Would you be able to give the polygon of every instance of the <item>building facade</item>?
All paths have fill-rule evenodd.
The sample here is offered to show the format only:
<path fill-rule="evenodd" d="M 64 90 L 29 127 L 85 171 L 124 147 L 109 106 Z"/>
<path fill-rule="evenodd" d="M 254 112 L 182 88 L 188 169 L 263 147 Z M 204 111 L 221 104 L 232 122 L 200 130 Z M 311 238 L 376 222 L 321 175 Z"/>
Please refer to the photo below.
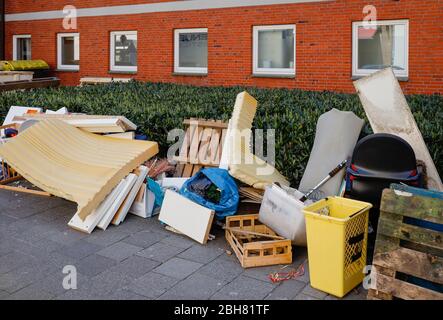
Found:
<path fill-rule="evenodd" d="M 205 86 L 249 86 L 298 88 L 306 90 L 329 90 L 343 92 L 355 92 L 351 81 L 387 66 L 392 66 L 406 93 L 430 94 L 443 92 L 443 0 L 373 0 L 368 8 L 368 1 L 354 0 L 191 0 L 184 1 L 150 0 L 82 0 L 56 1 L 6 0 L 5 13 L 5 59 L 42 59 L 48 62 L 64 85 L 77 85 L 81 77 L 104 77 L 133 78 L 143 81 L 180 83 Z"/>

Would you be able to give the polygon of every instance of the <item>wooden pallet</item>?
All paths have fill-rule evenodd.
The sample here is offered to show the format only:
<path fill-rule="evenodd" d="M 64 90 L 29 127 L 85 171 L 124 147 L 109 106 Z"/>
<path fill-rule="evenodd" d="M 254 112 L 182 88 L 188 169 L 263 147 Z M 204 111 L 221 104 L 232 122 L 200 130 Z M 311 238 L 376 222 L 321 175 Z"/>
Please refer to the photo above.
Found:
<path fill-rule="evenodd" d="M 440 290 L 443 286 L 443 232 L 433 230 L 416 225 L 417 221 L 424 221 L 443 225 L 443 200 L 414 194 L 404 194 L 386 188 L 383 192 L 372 271 L 371 272 L 374 288 L 369 290 L 368 299 L 376 299 L 391 300 L 395 298 L 400 299 L 410 299 L 443 300 L 443 294 Z M 411 222 L 411 218 L 416 219 L 413 226 Z"/>
<path fill-rule="evenodd" d="M 183 143 L 179 151 L 179 155 L 173 158 L 178 162 L 174 177 L 191 177 L 201 169 L 205 167 L 217 167 L 219 166 L 228 124 L 220 120 L 216 120 L 196 119 L 193 118 L 189 119 L 185 119 L 183 124 L 187 127 Z"/>
<path fill-rule="evenodd" d="M 225 235 L 228 242 L 232 248 L 240 262 L 243 268 L 273 265 L 280 264 L 292 264 L 292 249 L 291 240 L 280 237 L 272 230 L 258 220 L 258 213 L 251 215 L 245 215 L 231 216 L 226 218 L 226 226 Z"/>

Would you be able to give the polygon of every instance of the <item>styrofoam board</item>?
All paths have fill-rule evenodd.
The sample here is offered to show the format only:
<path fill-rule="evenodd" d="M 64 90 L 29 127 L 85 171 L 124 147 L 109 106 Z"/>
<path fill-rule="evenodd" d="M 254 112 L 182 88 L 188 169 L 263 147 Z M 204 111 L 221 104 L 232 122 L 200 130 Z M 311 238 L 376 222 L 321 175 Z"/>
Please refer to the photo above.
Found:
<path fill-rule="evenodd" d="M 95 228 L 100 221 L 112 205 L 118 195 L 122 191 L 124 184 L 124 180 L 122 180 L 96 209 L 89 215 L 88 215 L 84 221 L 76 213 L 73 217 L 69 222 L 68 225 L 74 229 L 90 234 Z"/>
<path fill-rule="evenodd" d="M 122 190 L 119 194 L 110 208 L 103 217 L 97 226 L 102 230 L 106 230 L 110 223 L 113 218 L 125 199 L 132 188 L 138 177 L 134 174 L 129 174 L 124 180 L 124 185 Z"/>
<path fill-rule="evenodd" d="M 124 220 L 134 201 L 140 188 L 145 180 L 149 170 L 146 166 L 141 166 L 139 167 L 140 173 L 139 175 L 136 179 L 136 181 L 128 195 L 126 197 L 123 203 L 119 209 L 116 215 L 116 219 L 115 219 L 111 222 L 115 225 L 119 225 Z"/>
<path fill-rule="evenodd" d="M 168 225 L 176 229 L 189 237 L 202 244 L 207 242 L 214 215 L 214 211 L 197 204 L 177 193 L 167 189 L 160 213 L 159 220 Z"/>

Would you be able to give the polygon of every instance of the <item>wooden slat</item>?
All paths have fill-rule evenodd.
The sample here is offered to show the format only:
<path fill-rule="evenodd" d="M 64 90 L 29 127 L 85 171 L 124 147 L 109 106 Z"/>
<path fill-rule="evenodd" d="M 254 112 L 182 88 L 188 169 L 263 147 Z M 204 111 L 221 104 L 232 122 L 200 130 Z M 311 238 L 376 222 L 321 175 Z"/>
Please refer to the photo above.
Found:
<path fill-rule="evenodd" d="M 385 218 L 387 217 L 382 214 L 379 220 L 378 230 L 378 234 L 383 234 L 388 236 L 418 243 L 423 245 L 432 247 L 440 249 L 443 249 L 442 237 L 442 233 L 435 231 L 399 222 L 395 222 Z"/>
<path fill-rule="evenodd" d="M 228 123 L 220 121 L 221 120 L 215 121 L 211 121 L 199 119 L 185 119 L 183 122 L 184 125 L 189 125 L 192 123 L 198 122 L 198 126 L 202 127 L 219 128 L 223 129 L 228 127 Z"/>
<path fill-rule="evenodd" d="M 414 195 L 412 196 L 400 196 L 396 194 L 394 190 L 388 189 L 384 189 L 380 209 L 381 212 L 387 212 L 436 223 L 443 224 L 443 201 L 439 199 Z"/>
<path fill-rule="evenodd" d="M 221 137 L 221 129 L 213 129 L 211 139 L 207 153 L 210 160 L 211 165 L 215 166 L 219 166 L 220 162 L 220 159 L 218 151 L 218 150 L 223 147 L 220 145 Z"/>
<path fill-rule="evenodd" d="M 443 259 L 439 257 L 430 255 L 420 252 L 404 248 L 399 248 L 399 249 L 386 253 L 380 254 L 376 254 L 373 259 L 373 264 L 382 267 L 395 269 L 396 271 L 411 275 L 434 282 L 441 284 L 443 284 Z"/>
<path fill-rule="evenodd" d="M 213 131 L 213 129 L 208 127 L 204 129 L 202 135 L 200 143 L 200 146 L 198 154 L 198 162 L 199 164 L 207 166 L 207 165 L 211 165 L 211 160 L 208 156 L 208 151 L 210 144 Z"/>
<path fill-rule="evenodd" d="M 24 178 L 20 175 L 18 175 L 16 176 L 2 180 L 0 180 L 0 185 L 4 185 L 8 184 L 12 182 L 18 181 L 23 179 Z"/>
<path fill-rule="evenodd" d="M 194 133 L 190 144 L 189 157 L 189 162 L 192 164 L 198 164 L 199 162 L 198 157 L 200 144 L 204 129 L 200 127 L 197 126 L 194 131 Z"/>
<path fill-rule="evenodd" d="M 185 168 L 185 165 L 181 163 L 178 163 L 176 166 L 176 171 L 175 169 L 174 177 L 182 177 L 184 168 Z"/>
<path fill-rule="evenodd" d="M 50 193 L 43 191 L 36 190 L 19 187 L 16 187 L 4 185 L 0 185 L 0 189 L 8 190 L 9 191 L 25 193 L 41 196 L 51 197 L 50 196 L 52 195 Z"/>
<path fill-rule="evenodd" d="M 191 176 L 193 176 L 200 171 L 203 167 L 204 166 L 198 165 L 194 165 Z"/>
<path fill-rule="evenodd" d="M 0 92 L 27 89 L 37 88 L 50 87 L 56 87 L 60 85 L 60 79 L 56 78 L 41 78 L 39 79 L 35 79 L 28 81 L 27 80 L 2 83 L 0 85 Z"/>
<path fill-rule="evenodd" d="M 191 177 L 193 172 L 194 166 L 193 164 L 186 164 L 183 171 L 182 177 L 186 178 Z"/>
<path fill-rule="evenodd" d="M 195 126 L 191 126 L 187 128 L 183 142 L 179 152 L 179 156 L 178 157 L 174 157 L 174 160 L 185 163 L 189 161 L 188 155 L 189 157 L 189 150 L 190 144 L 194 134 Z"/>
<path fill-rule="evenodd" d="M 378 290 L 396 297 L 407 300 L 443 300 L 443 294 L 424 288 L 390 277 L 380 274 L 375 271 L 376 288 Z"/>

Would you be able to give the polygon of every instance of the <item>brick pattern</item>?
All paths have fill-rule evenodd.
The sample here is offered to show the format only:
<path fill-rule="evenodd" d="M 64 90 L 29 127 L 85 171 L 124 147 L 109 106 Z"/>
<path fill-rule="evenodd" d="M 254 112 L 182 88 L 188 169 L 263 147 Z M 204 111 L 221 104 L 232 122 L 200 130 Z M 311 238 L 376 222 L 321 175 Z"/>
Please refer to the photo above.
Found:
<path fill-rule="evenodd" d="M 71 203 L 54 198 L 49 199 L 3 191 L 0 196 L 0 300 L 7 299 L 57 299 L 61 300 L 78 299 L 127 299 L 131 300 L 150 299 L 190 300 L 199 299 L 228 299 L 239 300 L 262 299 L 283 300 L 306 299 L 337 299 L 310 287 L 306 249 L 294 247 L 294 262 L 286 270 L 296 268 L 304 262 L 306 271 L 305 276 L 275 285 L 268 278 L 268 273 L 280 270 L 282 266 L 271 266 L 244 270 L 235 256 L 226 254 L 228 247 L 222 230 L 215 231 L 216 239 L 203 246 L 189 239 L 165 230 L 157 219 L 144 219 L 129 215 L 120 227 L 110 227 L 104 232 L 98 230 L 89 236 L 73 230 L 62 229 L 76 210 Z M 65 276 L 62 272 L 65 265 L 74 265 L 77 269 L 78 277 L 77 290 L 65 290 L 62 285 Z M 365 299 L 366 291 L 359 287 L 344 299 Z M 36 241 L 28 233 L 34 234 L 33 229 L 40 230 L 40 240 Z M 22 215 L 20 211 L 28 207 L 36 208 L 28 215 Z M 10 210 L 1 206 L 5 203 L 18 209 Z M 47 206 L 34 206 L 44 201 Z M 47 219 L 54 215 L 57 219 Z"/>
<path fill-rule="evenodd" d="M 362 10 L 368 1 L 356 0 L 340 0 L 322 3 L 309 3 L 195 11 L 157 13 L 123 16 L 79 18 L 76 32 L 80 32 L 81 72 L 57 72 L 64 85 L 77 85 L 81 76 L 109 76 L 110 31 L 138 30 L 138 73 L 134 75 L 114 75 L 120 77 L 133 77 L 142 81 L 179 83 L 206 86 L 226 86 L 239 85 L 248 86 L 297 88 L 309 90 L 329 90 L 355 93 L 352 83 L 352 21 L 361 21 L 364 17 Z M 409 81 L 401 83 L 407 94 L 418 93 L 429 94 L 443 91 L 443 34 L 440 21 L 443 17 L 443 2 L 436 0 L 420 0 L 394 1 L 376 0 L 371 3 L 378 7 L 378 20 L 409 19 L 410 25 Z M 270 78 L 257 78 L 252 76 L 252 26 L 267 24 L 297 24 L 296 53 L 296 79 Z M 209 76 L 173 76 L 173 30 L 179 28 L 209 28 Z M 47 60 L 52 67 L 56 67 L 56 33 L 65 31 L 60 20 L 41 20 L 43 21 L 11 22 L 6 24 L 6 50 L 8 60 L 12 57 L 12 34 L 32 34 L 32 57 Z M 29 10 L 28 1 L 9 1 L 8 13 Z M 35 10 L 51 9 L 62 5 L 49 1 L 39 1 Z M 105 1 L 71 1 L 80 7 L 104 5 Z M 116 2 L 127 4 L 147 1 L 109 1 L 105 3 L 113 6 Z"/>

